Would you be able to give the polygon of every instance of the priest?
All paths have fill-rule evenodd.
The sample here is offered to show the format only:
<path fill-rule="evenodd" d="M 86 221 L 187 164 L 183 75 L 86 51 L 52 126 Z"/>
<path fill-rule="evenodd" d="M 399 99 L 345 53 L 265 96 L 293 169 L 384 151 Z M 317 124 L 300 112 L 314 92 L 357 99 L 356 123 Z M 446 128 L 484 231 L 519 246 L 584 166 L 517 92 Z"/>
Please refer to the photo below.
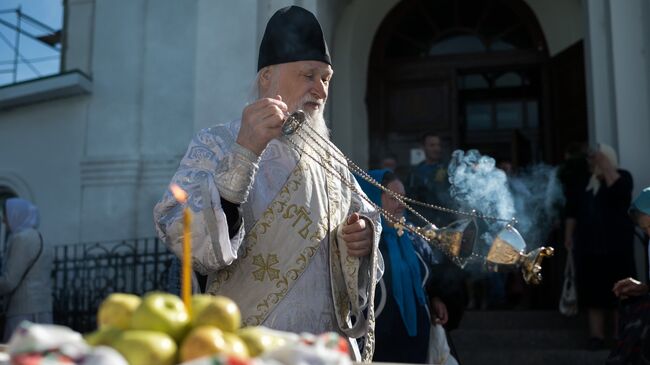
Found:
<path fill-rule="evenodd" d="M 379 214 L 368 202 L 346 166 L 333 156 L 339 153 L 334 145 L 326 143 L 330 135 L 322 116 L 333 72 L 331 58 L 319 23 L 313 14 L 297 5 L 277 10 L 268 22 L 259 50 L 256 99 L 243 108 L 241 119 L 200 131 L 193 139 L 172 180 L 190 195 L 186 204 L 179 204 L 168 191 L 154 209 L 154 218 L 158 235 L 177 256 L 182 256 L 182 209 L 188 206 L 192 213 L 192 261 L 195 270 L 208 276 L 206 291 L 211 294 L 228 296 L 239 304 L 245 325 L 262 325 L 285 331 L 318 333 L 335 331 L 352 339 L 363 337 L 363 360 L 370 361 L 374 342 L 374 288 L 383 266 L 377 247 L 381 229 Z M 281 128 L 288 115 L 300 109 L 306 113 L 309 130 L 323 138 L 291 141 L 282 135 Z M 350 340 L 353 349 L 358 341 Z"/>

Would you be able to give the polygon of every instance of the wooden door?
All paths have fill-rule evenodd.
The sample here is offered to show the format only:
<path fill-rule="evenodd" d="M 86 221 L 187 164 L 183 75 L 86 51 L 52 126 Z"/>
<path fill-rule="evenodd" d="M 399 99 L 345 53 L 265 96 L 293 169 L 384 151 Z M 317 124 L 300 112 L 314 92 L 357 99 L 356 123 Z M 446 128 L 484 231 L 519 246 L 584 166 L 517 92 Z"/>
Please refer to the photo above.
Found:
<path fill-rule="evenodd" d="M 420 148 L 422 135 L 427 132 L 434 132 L 440 135 L 448 150 L 458 145 L 458 141 L 455 94 L 455 77 L 452 69 L 440 68 L 430 68 L 405 64 L 392 68 L 375 93 L 368 93 L 377 99 L 376 108 L 371 108 L 369 114 L 371 122 L 370 136 L 371 150 L 370 156 L 371 166 L 378 164 L 382 157 L 393 154 L 402 165 L 411 165 L 411 150 Z"/>
<path fill-rule="evenodd" d="M 565 149 L 573 142 L 584 143 L 588 142 L 588 131 L 584 51 L 583 42 L 579 41 L 552 58 L 549 64 L 550 72 L 550 85 L 552 105 L 551 120 L 545 131 L 546 148 L 552 152 L 551 162 L 558 163 L 563 160 Z"/>

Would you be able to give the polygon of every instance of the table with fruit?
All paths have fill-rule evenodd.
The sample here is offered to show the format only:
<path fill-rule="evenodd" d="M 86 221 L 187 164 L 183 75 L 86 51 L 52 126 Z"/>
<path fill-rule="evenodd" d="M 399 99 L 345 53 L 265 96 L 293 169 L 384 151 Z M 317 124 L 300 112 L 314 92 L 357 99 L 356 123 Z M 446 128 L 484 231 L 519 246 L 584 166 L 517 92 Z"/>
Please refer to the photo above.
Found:
<path fill-rule="evenodd" d="M 186 306 L 178 296 L 161 292 L 151 292 L 141 298 L 135 295 L 122 293 L 111 294 L 100 305 L 97 315 L 98 330 L 82 335 L 62 326 L 32 324 L 25 321 L 14 333 L 6 349 L 12 365 L 57 365 L 61 364 L 104 365 L 171 365 L 176 364 L 193 365 L 231 364 L 235 365 L 256 364 L 351 364 L 346 340 L 333 332 L 319 335 L 287 333 L 259 326 L 242 328 L 240 310 L 235 302 L 223 296 L 195 295 L 191 297 L 191 305 Z"/>

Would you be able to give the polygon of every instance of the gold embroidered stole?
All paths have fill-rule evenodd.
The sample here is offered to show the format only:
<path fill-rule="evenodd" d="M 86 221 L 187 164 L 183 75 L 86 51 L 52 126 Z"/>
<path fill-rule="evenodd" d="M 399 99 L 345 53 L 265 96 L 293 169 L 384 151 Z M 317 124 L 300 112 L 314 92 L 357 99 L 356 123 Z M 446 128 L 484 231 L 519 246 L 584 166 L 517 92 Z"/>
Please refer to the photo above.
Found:
<path fill-rule="evenodd" d="M 377 280 L 378 254 L 378 246 L 373 244 L 371 252 L 365 259 L 369 265 L 362 267 L 359 259 L 348 255 L 346 244 L 341 237 L 342 232 L 338 231 L 330 236 L 330 274 L 336 317 L 340 330 L 348 336 L 354 338 L 365 337 L 361 357 L 362 362 L 371 362 L 374 351 L 375 339 L 374 333 L 375 325 L 374 302 L 375 288 Z M 365 295 L 367 305 L 364 309 L 359 306 L 359 276 L 366 276 L 368 289 Z M 343 200 L 351 201 L 351 190 L 347 189 L 342 192 Z M 327 182 L 332 191 L 335 183 L 330 177 Z M 366 272 L 360 272 L 363 268 Z"/>
<path fill-rule="evenodd" d="M 286 295 L 292 286 L 305 270 L 327 233 L 328 227 L 328 205 L 327 192 L 321 187 L 325 178 L 323 169 L 309 164 L 301 159 L 278 194 L 262 214 L 260 218 L 246 235 L 239 258 L 227 267 L 219 271 L 213 279 L 208 289 L 208 293 L 229 296 L 239 305 L 244 323 L 248 325 L 260 325 L 273 309 Z M 330 204 L 330 212 L 339 212 L 340 205 Z M 340 216 L 336 219 L 332 222 L 341 222 Z M 344 212 L 335 215 L 345 216 Z"/>

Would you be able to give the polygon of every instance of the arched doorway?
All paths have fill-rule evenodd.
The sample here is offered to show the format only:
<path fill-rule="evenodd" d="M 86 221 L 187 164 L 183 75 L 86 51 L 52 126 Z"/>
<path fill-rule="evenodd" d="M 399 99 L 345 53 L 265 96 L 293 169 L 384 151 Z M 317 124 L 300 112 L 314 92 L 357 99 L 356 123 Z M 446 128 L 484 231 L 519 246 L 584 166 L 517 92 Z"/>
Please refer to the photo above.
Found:
<path fill-rule="evenodd" d="M 395 155 L 402 164 L 413 163 L 412 150 L 419 147 L 419 137 L 426 131 L 438 132 L 451 150 L 475 148 L 498 159 L 507 159 L 520 166 L 542 158 L 548 106 L 547 72 L 544 66 L 549 59 L 545 39 L 535 15 L 522 0 L 405 0 L 396 6 L 384 19 L 373 42 L 368 73 L 368 98 L 370 165 L 376 165 L 381 157 L 390 154 Z"/>

